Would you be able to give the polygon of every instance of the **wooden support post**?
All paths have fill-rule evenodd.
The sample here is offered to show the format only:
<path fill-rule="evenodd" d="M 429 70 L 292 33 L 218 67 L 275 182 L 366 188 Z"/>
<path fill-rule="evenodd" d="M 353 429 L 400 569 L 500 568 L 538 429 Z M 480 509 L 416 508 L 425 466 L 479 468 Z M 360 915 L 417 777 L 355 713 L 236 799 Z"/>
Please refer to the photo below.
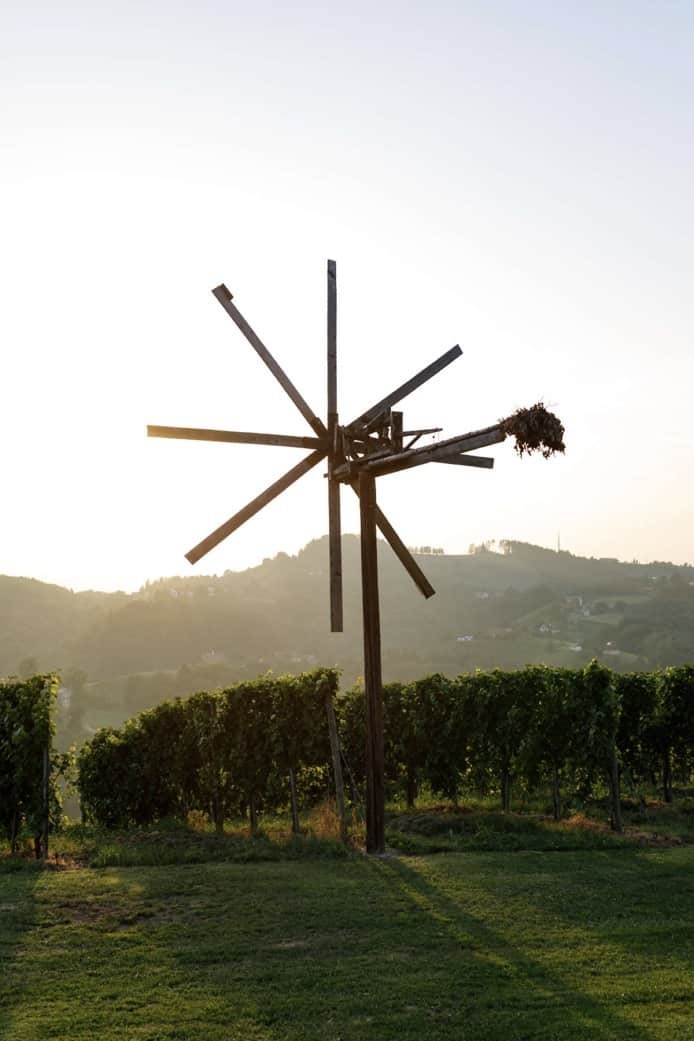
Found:
<path fill-rule="evenodd" d="M 299 831 L 298 805 L 294 770 L 290 767 L 289 772 L 292 821 L 292 828 L 293 834 L 298 835 Z"/>
<path fill-rule="evenodd" d="M 619 833 L 623 832 L 623 825 L 621 811 L 621 798 L 619 768 L 616 744 L 613 739 L 610 755 L 610 760 L 608 777 L 611 805 L 611 829 Z"/>
<path fill-rule="evenodd" d="M 41 845 L 41 854 L 44 861 L 48 859 L 49 826 L 50 808 L 50 741 L 45 746 L 43 753 L 42 788 L 42 801 L 43 805 Z"/>
<path fill-rule="evenodd" d="M 363 471 L 359 476 L 361 531 L 362 591 L 363 610 L 364 669 L 367 727 L 366 767 L 366 850 L 372 854 L 383 854 L 385 846 L 384 825 L 384 756 L 379 596 L 378 587 L 375 478 Z"/>
<path fill-rule="evenodd" d="M 336 794 L 336 807 L 340 822 L 340 840 L 346 844 L 348 839 L 344 794 L 344 786 L 337 724 L 330 687 L 326 684 L 324 692 L 324 701 L 327 717 Z"/>

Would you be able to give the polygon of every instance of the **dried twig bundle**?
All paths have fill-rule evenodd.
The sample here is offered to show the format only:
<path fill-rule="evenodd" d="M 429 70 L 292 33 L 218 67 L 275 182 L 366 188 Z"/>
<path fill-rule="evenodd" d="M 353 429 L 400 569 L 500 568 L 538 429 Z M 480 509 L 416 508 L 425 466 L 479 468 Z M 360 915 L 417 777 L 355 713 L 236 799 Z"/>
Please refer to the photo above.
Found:
<path fill-rule="evenodd" d="M 544 458 L 548 459 L 556 452 L 565 453 L 564 439 L 565 427 L 556 415 L 546 409 L 543 402 L 539 402 L 529 408 L 520 408 L 510 416 L 501 421 L 502 428 L 507 435 L 512 435 L 515 439 L 515 450 L 522 456 L 525 452 L 529 455 L 536 451 L 541 451 Z"/>

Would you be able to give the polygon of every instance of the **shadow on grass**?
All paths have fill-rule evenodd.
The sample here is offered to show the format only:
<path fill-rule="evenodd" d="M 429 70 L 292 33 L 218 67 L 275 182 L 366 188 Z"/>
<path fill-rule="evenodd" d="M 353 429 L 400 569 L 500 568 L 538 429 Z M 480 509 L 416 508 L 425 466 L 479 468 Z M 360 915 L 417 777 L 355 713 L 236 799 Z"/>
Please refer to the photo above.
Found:
<path fill-rule="evenodd" d="M 517 894 L 531 902 L 538 887 L 546 892 L 545 859 L 537 856 L 517 881 L 517 892 L 499 893 L 488 882 L 489 864 L 521 860 L 493 857 L 442 857 L 412 861 L 372 861 L 362 857 L 253 864 L 215 863 L 43 874 L 37 920 L 29 877 L 16 886 L 17 915 L 7 948 L 11 964 L 24 929 L 29 932 L 20 971 L 0 978 L 7 1015 L 1 1041 L 43 1038 L 42 1024 L 51 1023 L 51 1038 L 112 1041 L 127 1036 L 149 1041 L 418 1041 L 428 1036 L 440 1041 L 651 1041 L 654 1035 L 630 1022 L 612 1002 L 592 995 L 578 984 L 567 946 L 575 938 L 558 923 L 546 948 L 541 934 L 523 935 L 507 927 L 522 906 Z M 594 963 L 601 969 L 611 952 L 604 947 L 593 951 Z"/>
<path fill-rule="evenodd" d="M 492 901 L 502 892 L 541 929 L 543 923 L 559 924 L 568 935 L 579 928 L 595 942 L 612 948 L 616 958 L 624 956 L 639 966 L 644 977 L 659 972 L 674 1001 L 689 1001 L 694 987 L 694 879 L 691 850 L 683 847 L 675 849 L 628 850 L 618 857 L 597 850 L 588 857 L 573 853 L 543 857 L 543 871 L 549 883 L 540 891 L 531 883 L 538 870 L 538 858 L 529 854 L 497 859 L 493 869 L 479 874 L 474 885 Z"/>
<path fill-rule="evenodd" d="M 437 929 L 446 933 L 453 942 L 468 950 L 474 962 L 475 993 L 471 998 L 468 1010 L 470 1020 L 481 1015 L 484 1022 L 479 1038 L 589 1038 L 595 1041 L 650 1041 L 653 1035 L 628 1020 L 606 1002 L 594 998 L 575 986 L 575 971 L 551 971 L 537 958 L 530 957 L 520 945 L 489 926 L 482 918 L 465 910 L 438 885 L 434 884 L 415 868 L 399 859 L 373 863 L 374 869 L 388 876 L 401 891 L 426 913 Z"/>
<path fill-rule="evenodd" d="M 177 977 L 184 978 L 197 1007 L 215 1007 L 226 1025 L 239 1018 L 265 1035 L 301 1041 L 336 1039 L 343 1041 L 418 1041 L 427 1035 L 441 1041 L 522 1041 L 585 1041 L 651 1041 L 653 1035 L 628 1019 L 612 1001 L 595 997 L 577 984 L 569 953 L 560 938 L 557 964 L 552 963 L 552 951 L 540 950 L 521 938 L 514 940 L 484 919 L 483 908 L 472 914 L 420 871 L 420 864 L 356 859 L 342 863 L 257 865 L 252 876 L 233 865 L 213 865 L 191 913 L 177 913 L 178 928 L 161 932 L 167 960 L 172 957 Z M 609 957 L 609 950 L 593 951 L 596 964 Z M 198 1024 L 196 1037 L 218 1038 Z M 453 869 L 464 882 L 464 860 Z"/>

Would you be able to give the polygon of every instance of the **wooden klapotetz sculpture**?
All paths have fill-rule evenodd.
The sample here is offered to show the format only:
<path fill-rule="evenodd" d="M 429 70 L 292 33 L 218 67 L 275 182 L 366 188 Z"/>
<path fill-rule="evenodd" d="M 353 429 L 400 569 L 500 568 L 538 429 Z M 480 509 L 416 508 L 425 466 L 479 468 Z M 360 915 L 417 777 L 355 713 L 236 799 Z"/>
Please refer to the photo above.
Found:
<path fill-rule="evenodd" d="M 508 435 L 514 436 L 518 453 L 540 450 L 545 457 L 564 451 L 562 423 L 539 403 L 483 429 L 458 435 L 429 445 L 414 447 L 424 435 L 438 433 L 440 428 L 404 430 L 403 413 L 392 408 L 461 355 L 460 346 L 453 347 L 346 425 L 339 422 L 337 395 L 336 314 L 336 262 L 327 261 L 327 415 L 324 423 L 314 412 L 234 304 L 231 292 L 223 284 L 212 290 L 215 297 L 280 384 L 313 431 L 311 436 L 301 436 L 148 425 L 147 434 L 154 437 L 309 448 L 308 455 L 186 554 L 192 565 L 310 470 L 327 459 L 331 631 L 343 631 L 340 497 L 340 485 L 348 485 L 360 499 L 365 692 L 367 701 L 367 852 L 380 853 L 384 848 L 384 790 L 380 627 L 377 564 L 377 532 L 378 528 L 422 594 L 428 598 L 435 592 L 418 564 L 376 503 L 375 478 L 431 462 L 492 469 L 494 459 L 468 453 L 503 441 Z"/>

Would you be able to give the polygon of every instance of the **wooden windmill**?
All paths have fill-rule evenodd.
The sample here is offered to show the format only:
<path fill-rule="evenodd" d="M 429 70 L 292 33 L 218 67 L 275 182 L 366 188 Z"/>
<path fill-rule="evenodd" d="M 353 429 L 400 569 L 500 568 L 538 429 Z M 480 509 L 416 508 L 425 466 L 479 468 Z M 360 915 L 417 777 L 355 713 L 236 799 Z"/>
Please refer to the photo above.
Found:
<path fill-rule="evenodd" d="M 223 283 L 213 290 L 213 294 L 291 399 L 312 430 L 312 436 L 304 436 L 148 425 L 147 436 L 179 439 L 309 448 L 311 453 L 184 555 L 192 565 L 320 462 L 327 460 L 330 616 L 332 632 L 343 631 L 340 485 L 349 485 L 360 500 L 365 693 L 367 702 L 367 852 L 378 853 L 384 849 L 384 794 L 381 655 L 377 562 L 377 532 L 378 528 L 422 594 L 429 598 L 435 591 L 414 558 L 376 503 L 375 478 L 431 462 L 492 469 L 494 459 L 468 454 L 474 450 L 495 444 L 513 434 L 519 453 L 541 450 L 545 457 L 563 449 L 563 424 L 540 404 L 521 410 L 489 427 L 418 447 L 414 446 L 424 435 L 438 433 L 440 428 L 404 430 L 403 413 L 392 408 L 461 355 L 460 346 L 454 346 L 349 423 L 341 425 L 338 414 L 336 332 L 337 302 L 335 261 L 327 262 L 327 413 L 325 423 L 314 412 L 234 304 L 232 294 Z"/>

